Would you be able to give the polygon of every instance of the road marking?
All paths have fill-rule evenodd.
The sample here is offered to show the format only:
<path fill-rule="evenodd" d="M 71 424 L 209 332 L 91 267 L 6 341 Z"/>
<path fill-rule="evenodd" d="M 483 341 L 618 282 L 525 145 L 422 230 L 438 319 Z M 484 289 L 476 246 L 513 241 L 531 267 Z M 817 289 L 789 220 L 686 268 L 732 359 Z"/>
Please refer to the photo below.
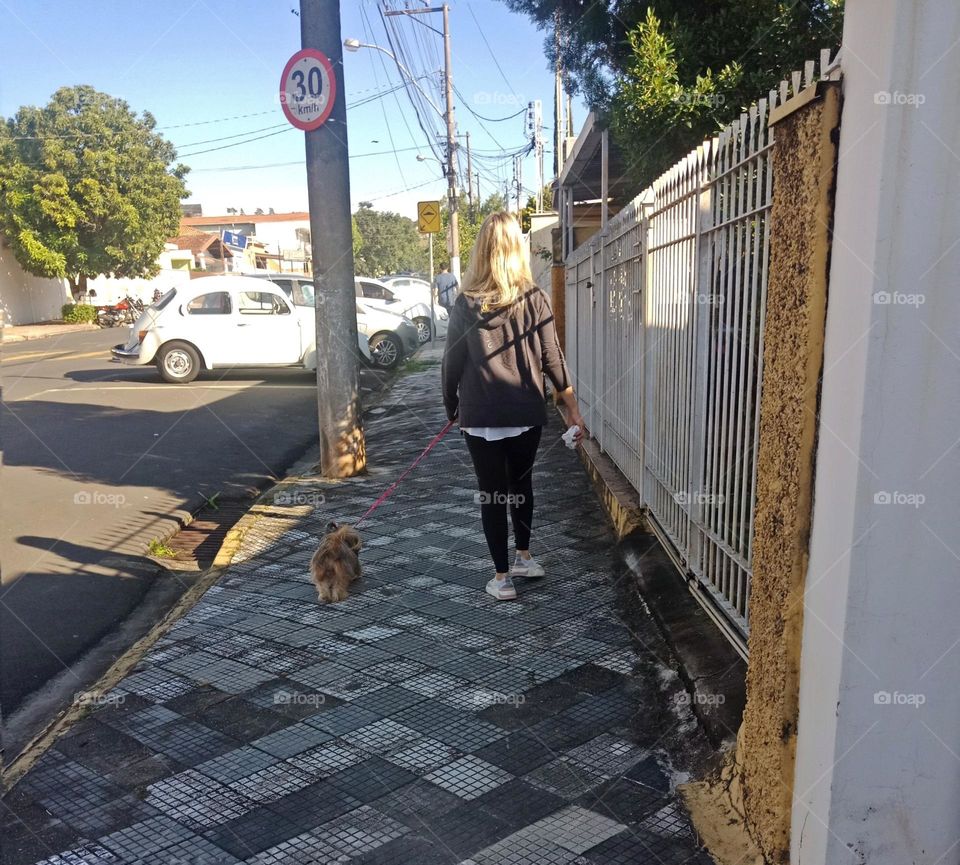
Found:
<path fill-rule="evenodd" d="M 109 360 L 109 349 L 101 349 L 97 351 L 75 354 L 68 351 L 52 352 L 35 352 L 9 356 L 4 356 L 0 359 L 2 363 L 6 363 L 24 360 L 31 360 L 56 359 L 60 360 L 77 359 L 97 357 L 104 357 L 105 360 Z"/>

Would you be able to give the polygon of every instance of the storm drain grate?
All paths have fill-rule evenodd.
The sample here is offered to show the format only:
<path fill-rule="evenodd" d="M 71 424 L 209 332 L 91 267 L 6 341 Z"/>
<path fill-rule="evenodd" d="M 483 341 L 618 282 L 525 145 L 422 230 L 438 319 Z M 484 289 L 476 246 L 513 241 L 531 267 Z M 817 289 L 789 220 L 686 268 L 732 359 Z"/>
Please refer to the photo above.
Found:
<path fill-rule="evenodd" d="M 196 513 L 191 523 L 184 527 L 164 544 L 175 554 L 165 561 L 178 567 L 195 567 L 201 570 L 211 566 L 222 545 L 227 533 L 252 506 L 254 500 L 227 500 L 218 502 L 214 505 L 206 505 Z"/>

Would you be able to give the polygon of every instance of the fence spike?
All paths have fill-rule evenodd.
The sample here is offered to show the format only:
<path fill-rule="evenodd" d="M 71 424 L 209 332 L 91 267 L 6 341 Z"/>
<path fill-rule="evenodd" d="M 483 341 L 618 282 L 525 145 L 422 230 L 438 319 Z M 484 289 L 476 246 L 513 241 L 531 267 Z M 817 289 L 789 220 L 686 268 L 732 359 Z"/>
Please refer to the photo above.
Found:
<path fill-rule="evenodd" d="M 802 79 L 802 71 L 796 70 L 791 73 L 792 93 L 795 95 L 800 92 Z"/>
<path fill-rule="evenodd" d="M 814 82 L 814 75 L 816 64 L 813 60 L 805 61 L 804 72 L 804 87 L 810 87 Z"/>

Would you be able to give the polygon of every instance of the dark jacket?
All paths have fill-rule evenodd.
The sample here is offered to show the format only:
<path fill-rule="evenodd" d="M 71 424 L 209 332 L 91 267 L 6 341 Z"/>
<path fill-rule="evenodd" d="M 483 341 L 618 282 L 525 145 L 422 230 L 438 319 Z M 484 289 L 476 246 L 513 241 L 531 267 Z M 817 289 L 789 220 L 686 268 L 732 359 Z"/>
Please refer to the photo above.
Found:
<path fill-rule="evenodd" d="M 520 297 L 511 308 L 482 313 L 479 301 L 462 294 L 458 296 L 449 319 L 442 371 L 443 397 L 448 420 L 458 415 L 461 427 L 486 426 L 532 426 L 545 424 L 547 418 L 544 387 L 544 374 L 548 375 L 557 393 L 572 386 L 556 333 L 553 314 L 548 297 L 535 286 Z"/>

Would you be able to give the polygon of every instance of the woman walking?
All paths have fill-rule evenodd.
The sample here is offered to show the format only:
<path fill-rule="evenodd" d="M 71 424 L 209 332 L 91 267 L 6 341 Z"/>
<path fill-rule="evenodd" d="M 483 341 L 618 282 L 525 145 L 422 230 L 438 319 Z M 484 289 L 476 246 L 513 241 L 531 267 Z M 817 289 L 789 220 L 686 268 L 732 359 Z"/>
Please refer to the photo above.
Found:
<path fill-rule="evenodd" d="M 458 418 L 477 475 L 483 528 L 496 573 L 486 586 L 486 591 L 500 601 L 518 597 L 512 577 L 541 578 L 545 571 L 529 552 L 533 512 L 532 470 L 543 426 L 547 419 L 543 374 L 548 375 L 569 424 L 581 427 L 574 440 L 580 442 L 584 427 L 556 333 L 552 310 L 545 294 L 533 282 L 519 224 L 512 214 L 504 212 L 489 215 L 480 228 L 462 288 L 450 315 L 442 373 L 443 397 L 448 419 Z M 507 516 L 509 506 L 516 550 L 513 567 L 509 568 Z"/>

